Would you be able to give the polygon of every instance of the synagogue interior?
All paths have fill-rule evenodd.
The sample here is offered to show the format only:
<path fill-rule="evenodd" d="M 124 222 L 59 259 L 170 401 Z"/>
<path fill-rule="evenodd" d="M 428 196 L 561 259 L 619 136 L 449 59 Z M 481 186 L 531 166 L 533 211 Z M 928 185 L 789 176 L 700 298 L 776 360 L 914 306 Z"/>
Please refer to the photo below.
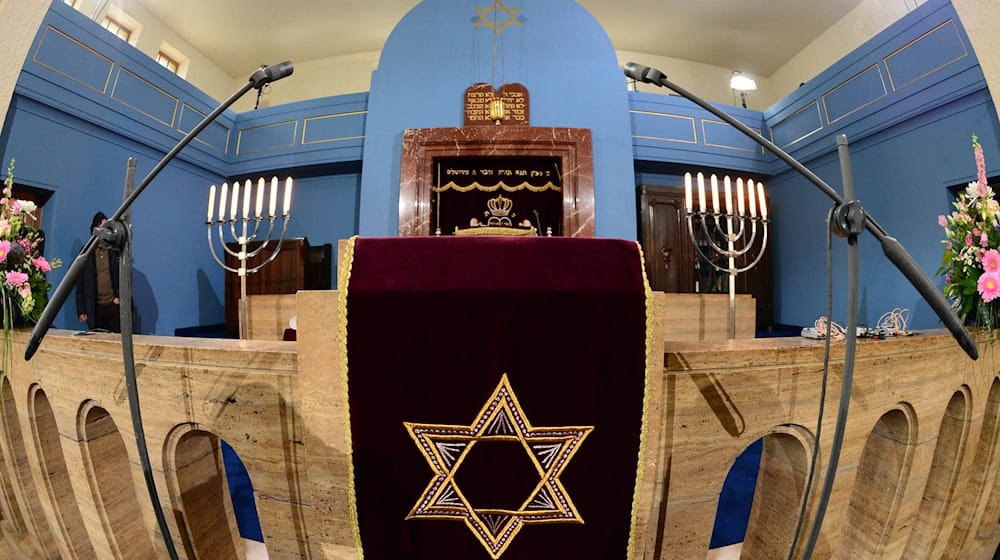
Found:
<path fill-rule="evenodd" d="M 1000 203 L 1000 123 L 991 91 L 1000 91 L 999 7 L 991 0 L 839 0 L 824 6 L 722 2 L 689 10 L 675 1 L 618 6 L 604 0 L 410 0 L 372 5 L 311 1 L 292 7 L 254 1 L 0 0 L 0 180 L 0 286 L 4 343 L 0 379 L 0 557 L 18 559 L 410 559 L 414 560 L 878 558 L 988 560 L 1000 554 Z"/>

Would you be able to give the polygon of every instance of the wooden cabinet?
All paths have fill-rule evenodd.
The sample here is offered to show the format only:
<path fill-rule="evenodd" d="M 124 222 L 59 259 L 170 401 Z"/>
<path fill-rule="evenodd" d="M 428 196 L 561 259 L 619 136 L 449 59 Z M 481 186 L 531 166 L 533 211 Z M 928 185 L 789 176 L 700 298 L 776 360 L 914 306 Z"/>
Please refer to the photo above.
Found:
<path fill-rule="evenodd" d="M 306 238 L 293 238 L 282 241 L 281 250 L 275 259 L 259 271 L 247 277 L 247 295 L 272 294 L 293 294 L 300 290 L 322 290 L 331 288 L 332 245 L 311 246 Z M 240 280 L 237 274 L 227 272 L 225 288 L 226 332 L 227 337 L 239 337 L 239 312 Z M 265 249 L 261 254 L 247 260 L 247 267 L 252 268 L 265 261 L 271 254 L 270 250 Z M 226 265 L 235 268 L 239 266 L 238 259 L 227 254 Z M 231 251 L 238 252 L 240 246 L 234 242 L 226 245 Z M 261 242 L 248 244 L 248 252 L 252 252 Z"/>
<path fill-rule="evenodd" d="M 727 274 L 715 271 L 699 256 L 689 233 L 685 215 L 684 189 L 680 186 L 640 185 L 638 189 L 639 217 L 639 237 L 644 253 L 647 274 L 652 290 L 673 293 L 728 293 Z M 772 288 L 770 251 L 766 251 L 755 267 L 737 276 L 736 293 L 753 295 L 756 301 L 756 319 L 758 328 L 768 327 L 772 321 Z M 737 259 L 737 267 L 749 265 L 748 255 L 757 255 L 763 233 L 759 229 L 754 248 L 745 256 Z M 703 243 L 702 250 L 708 255 L 712 250 Z"/>

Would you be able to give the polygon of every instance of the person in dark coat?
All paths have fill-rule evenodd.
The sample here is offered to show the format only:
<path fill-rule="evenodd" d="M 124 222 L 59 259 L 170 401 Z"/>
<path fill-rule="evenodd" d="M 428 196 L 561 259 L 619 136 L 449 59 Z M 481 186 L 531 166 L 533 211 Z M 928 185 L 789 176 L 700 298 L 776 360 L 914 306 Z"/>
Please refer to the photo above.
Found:
<path fill-rule="evenodd" d="M 119 289 L 119 270 L 120 254 L 116 251 L 103 248 L 99 244 L 87 261 L 87 266 L 76 287 L 76 299 L 77 313 L 80 321 L 87 324 L 89 330 L 101 329 L 112 332 L 120 332 Z M 105 222 L 107 218 L 103 212 L 97 212 L 92 219 L 91 231 Z"/>

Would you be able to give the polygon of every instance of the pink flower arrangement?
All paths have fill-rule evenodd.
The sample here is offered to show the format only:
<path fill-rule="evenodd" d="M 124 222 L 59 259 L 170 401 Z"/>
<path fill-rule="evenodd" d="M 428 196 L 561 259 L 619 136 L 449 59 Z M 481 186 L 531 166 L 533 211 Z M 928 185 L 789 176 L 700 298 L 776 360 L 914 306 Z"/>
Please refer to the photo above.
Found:
<path fill-rule="evenodd" d="M 973 139 L 974 156 L 977 169 L 976 181 L 970 182 L 965 190 L 958 195 L 952 214 L 938 216 L 938 222 L 945 230 L 945 249 L 939 273 L 945 276 L 945 292 L 959 316 L 964 318 L 975 312 L 980 324 L 989 329 L 1000 327 L 1000 244 L 1000 204 L 994 198 L 993 189 L 988 185 L 984 154 L 978 139 L 974 134 Z"/>
<path fill-rule="evenodd" d="M 3 318 L 4 341 L 9 340 L 8 334 L 16 316 L 31 322 L 36 322 L 47 302 L 47 294 L 51 286 L 44 275 L 62 264 L 59 259 L 48 260 L 38 252 L 42 233 L 28 223 L 36 204 L 13 198 L 13 182 L 14 160 L 12 159 L 8 168 L 0 200 L 0 265 Z"/>
<path fill-rule="evenodd" d="M 14 271 L 6 272 L 5 280 L 6 284 L 15 287 L 19 287 L 28 282 L 29 277 L 26 273 Z"/>

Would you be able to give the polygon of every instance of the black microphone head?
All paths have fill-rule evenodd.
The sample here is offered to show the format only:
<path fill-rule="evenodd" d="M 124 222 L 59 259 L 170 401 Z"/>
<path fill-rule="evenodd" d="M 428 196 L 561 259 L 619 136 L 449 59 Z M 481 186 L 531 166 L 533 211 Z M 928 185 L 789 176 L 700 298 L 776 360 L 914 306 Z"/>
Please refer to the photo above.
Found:
<path fill-rule="evenodd" d="M 660 86 L 664 86 L 661 80 L 667 77 L 658 70 L 650 67 L 633 62 L 629 62 L 624 67 L 624 71 L 627 76 L 635 80 Z"/>
<path fill-rule="evenodd" d="M 647 78 L 646 77 L 650 69 L 649 67 L 633 62 L 627 62 L 624 67 L 624 72 L 626 76 L 637 81 L 645 82 Z"/>
<path fill-rule="evenodd" d="M 272 72 L 271 81 L 277 81 L 292 74 L 294 70 L 293 65 L 291 61 L 285 61 L 278 64 L 269 66 Z"/>
<path fill-rule="evenodd" d="M 262 66 L 250 76 L 249 80 L 254 88 L 259 89 L 269 83 L 279 80 L 292 74 L 294 69 L 291 61 L 286 61 L 278 64 Z"/>

